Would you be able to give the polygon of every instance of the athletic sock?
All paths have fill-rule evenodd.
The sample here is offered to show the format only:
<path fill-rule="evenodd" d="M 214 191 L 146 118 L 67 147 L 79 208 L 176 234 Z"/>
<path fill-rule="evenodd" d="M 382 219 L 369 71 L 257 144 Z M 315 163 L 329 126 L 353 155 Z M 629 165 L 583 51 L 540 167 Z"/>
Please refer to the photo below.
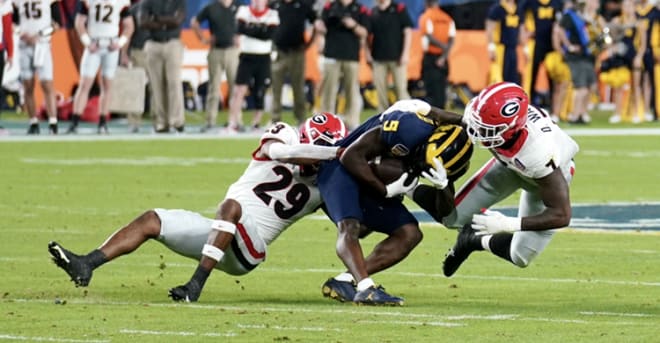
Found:
<path fill-rule="evenodd" d="M 78 114 L 73 114 L 71 118 L 72 124 L 73 127 L 78 126 L 78 124 L 80 120 L 81 116 Z"/>
<path fill-rule="evenodd" d="M 344 272 L 334 277 L 335 280 L 345 282 L 349 282 L 353 283 L 355 282 L 354 278 L 351 273 L 346 272 Z"/>
<path fill-rule="evenodd" d="M 508 261 L 513 263 L 510 254 L 511 242 L 513 237 L 513 233 L 497 233 L 490 238 L 489 245 L 489 250 L 494 254 Z"/>
<path fill-rule="evenodd" d="M 210 274 L 210 272 L 205 269 L 200 265 L 199 264 L 193 275 L 189 283 L 196 283 L 200 290 L 202 289 L 204 285 Z"/>
<path fill-rule="evenodd" d="M 99 249 L 95 249 L 84 257 L 84 258 L 88 264 L 89 264 L 92 269 L 95 269 L 107 262 L 108 262 L 108 260 L 104 253 L 100 250 Z"/>

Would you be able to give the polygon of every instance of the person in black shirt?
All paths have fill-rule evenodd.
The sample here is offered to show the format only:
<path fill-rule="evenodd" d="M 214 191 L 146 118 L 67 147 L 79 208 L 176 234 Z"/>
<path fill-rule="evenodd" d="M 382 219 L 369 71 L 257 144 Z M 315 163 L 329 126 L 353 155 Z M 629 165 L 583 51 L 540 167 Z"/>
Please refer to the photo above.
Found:
<path fill-rule="evenodd" d="M 149 37 L 149 32 L 136 25 L 134 32 L 126 49 L 122 49 L 121 60 L 121 65 L 131 65 L 135 68 L 142 68 L 146 73 L 148 65 L 146 53 L 144 49 L 145 44 Z M 129 132 L 134 133 L 140 132 L 139 131 L 141 124 L 142 113 L 128 113 L 127 116 L 129 127 Z M 141 2 L 138 1 L 133 4 L 130 9 L 131 14 L 135 23 L 138 22 L 141 9 Z"/>
<path fill-rule="evenodd" d="M 181 69 L 183 58 L 184 47 L 180 39 L 181 28 L 186 14 L 186 0 L 143 0 L 140 18 L 140 27 L 149 31 L 149 39 L 144 47 L 147 54 L 148 70 L 152 93 L 151 111 L 154 121 L 154 128 L 157 133 L 168 133 L 171 126 L 178 132 L 183 132 L 185 123 Z"/>
<path fill-rule="evenodd" d="M 368 14 L 368 9 L 360 4 L 355 0 L 338 0 L 331 2 L 327 2 L 322 11 L 322 17 L 323 25 L 318 25 L 325 33 L 324 59 L 323 66 L 321 93 L 321 111 L 335 113 L 340 75 L 343 79 L 342 86 L 346 99 L 346 107 L 345 114 L 348 127 L 352 129 L 357 127 L 360 122 L 360 100 L 358 73 L 360 48 L 367 36 Z"/>
<path fill-rule="evenodd" d="M 216 125 L 220 99 L 219 89 L 222 79 L 222 74 L 225 73 L 229 89 L 229 96 L 232 93 L 238 65 L 239 56 L 236 14 L 239 4 L 234 0 L 215 0 L 206 5 L 191 21 L 191 27 L 200 41 L 211 46 L 207 57 L 209 78 L 206 99 L 206 125 L 202 128 L 202 132 L 212 128 Z M 205 37 L 200 26 L 205 21 L 209 23 L 210 37 Z"/>
<path fill-rule="evenodd" d="M 306 43 L 305 38 L 306 22 L 313 23 L 317 20 L 317 16 L 312 6 L 312 2 L 308 0 L 277 0 L 270 5 L 273 9 L 277 10 L 280 18 L 280 24 L 277 29 L 273 40 L 276 50 L 276 57 L 272 65 L 272 80 L 273 102 L 272 121 L 276 122 L 281 120 L 282 103 L 281 102 L 284 80 L 287 75 L 292 88 L 294 104 L 293 111 L 298 124 L 304 121 L 305 117 L 305 51 L 314 40 L 315 30 L 311 37 Z"/>
<path fill-rule="evenodd" d="M 407 89 L 407 69 L 412 33 L 412 21 L 404 4 L 394 2 L 390 0 L 377 0 L 377 5 L 373 8 L 369 17 L 369 32 L 371 37 L 367 57 L 367 61 L 371 63 L 373 70 L 373 80 L 378 96 L 378 111 L 382 112 L 389 107 L 388 90 L 388 77 L 391 73 L 397 100 L 410 98 Z"/>

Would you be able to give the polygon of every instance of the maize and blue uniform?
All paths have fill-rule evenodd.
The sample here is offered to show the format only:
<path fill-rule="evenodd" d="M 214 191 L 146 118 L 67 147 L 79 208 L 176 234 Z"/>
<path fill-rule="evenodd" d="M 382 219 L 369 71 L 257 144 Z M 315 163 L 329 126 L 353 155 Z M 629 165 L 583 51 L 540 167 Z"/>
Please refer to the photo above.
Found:
<path fill-rule="evenodd" d="M 562 0 L 524 0 L 519 4 L 520 17 L 524 19 L 524 24 L 528 31 L 533 32 L 533 36 L 527 44 L 530 52 L 531 64 L 528 63 L 525 71 L 526 77 L 525 76 L 523 87 L 528 94 L 532 95 L 531 99 L 535 102 L 538 98 L 534 96 L 534 89 L 539 68 L 548 53 L 553 51 L 552 38 L 553 25 L 562 11 Z"/>
<path fill-rule="evenodd" d="M 498 22 L 494 33 L 495 37 L 494 41 L 497 45 L 496 61 L 493 64 L 493 68 L 497 69 L 497 75 L 491 75 L 492 81 L 506 81 L 520 84 L 520 76 L 518 70 L 518 61 L 516 49 L 518 44 L 519 37 L 520 17 L 515 5 L 511 6 L 503 2 L 498 2 L 490 7 L 487 16 L 488 20 Z M 498 80 L 499 76 L 502 79 Z"/>
<path fill-rule="evenodd" d="M 403 204 L 400 198 L 386 198 L 372 191 L 368 186 L 360 184 L 338 159 L 322 163 L 319 170 L 317 181 L 325 206 L 327 214 L 335 224 L 347 218 L 353 218 L 374 231 L 390 234 L 403 225 L 411 223 L 419 223 Z M 359 126 L 345 138 L 337 143 L 338 146 L 347 147 L 360 137 L 363 133 L 380 126 L 382 143 L 388 148 L 389 155 L 404 159 L 409 158 L 417 149 L 425 144 L 436 127 L 430 119 L 418 115 L 412 112 L 394 110 L 388 113 L 375 115 Z"/>

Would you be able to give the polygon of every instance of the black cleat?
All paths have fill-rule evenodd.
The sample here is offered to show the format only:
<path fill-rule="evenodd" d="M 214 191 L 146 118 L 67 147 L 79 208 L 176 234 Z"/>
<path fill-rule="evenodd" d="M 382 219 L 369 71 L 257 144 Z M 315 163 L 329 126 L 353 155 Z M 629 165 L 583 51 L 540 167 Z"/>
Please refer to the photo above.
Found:
<path fill-rule="evenodd" d="M 350 302 L 354 299 L 356 292 L 356 285 L 352 282 L 344 281 L 340 281 L 333 278 L 329 278 L 322 286 L 322 293 L 324 297 L 328 297 L 337 300 L 341 302 Z"/>
<path fill-rule="evenodd" d="M 179 302 L 195 302 L 198 300 L 201 293 L 201 290 L 197 283 L 197 282 L 191 280 L 184 285 L 178 286 L 173 288 L 169 290 L 168 295 L 173 300 Z"/>
<path fill-rule="evenodd" d="M 48 245 L 48 249 L 52 257 L 53 262 L 59 267 L 63 269 L 71 278 L 71 281 L 75 282 L 76 287 L 85 287 L 89 285 L 92 275 L 92 268 L 85 262 L 84 258 L 73 253 L 60 246 L 57 242 L 51 241 Z"/>
<path fill-rule="evenodd" d="M 480 237 L 476 235 L 476 230 L 472 229 L 471 224 L 464 225 L 459 232 L 455 245 L 451 248 L 447 254 L 443 263 L 443 274 L 448 277 L 452 276 L 473 251 L 482 250 Z"/>
<path fill-rule="evenodd" d="M 387 293 L 382 286 L 373 286 L 361 291 L 356 293 L 353 301 L 359 305 L 389 306 L 404 306 L 404 299 L 399 297 L 393 296 Z"/>
<path fill-rule="evenodd" d="M 105 116 L 101 116 L 99 120 L 97 131 L 98 134 L 109 134 L 109 132 Z"/>
<path fill-rule="evenodd" d="M 77 134 L 78 132 L 78 126 L 75 124 L 71 124 L 68 129 L 67 128 L 66 134 Z"/>
<path fill-rule="evenodd" d="M 49 124 L 49 133 L 53 135 L 57 135 L 58 133 L 58 124 L 56 123 L 53 123 Z"/>
<path fill-rule="evenodd" d="M 29 135 L 39 135 L 40 133 L 40 128 L 38 123 L 31 123 L 29 127 L 27 133 Z"/>

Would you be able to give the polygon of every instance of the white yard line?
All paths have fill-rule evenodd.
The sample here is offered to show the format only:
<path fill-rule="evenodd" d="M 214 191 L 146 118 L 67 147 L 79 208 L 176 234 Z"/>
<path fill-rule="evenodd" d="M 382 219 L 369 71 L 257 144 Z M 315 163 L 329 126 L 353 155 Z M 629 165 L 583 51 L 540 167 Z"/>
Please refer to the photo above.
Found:
<path fill-rule="evenodd" d="M 187 331 L 166 331 L 152 330 L 130 329 L 122 329 L 118 332 L 122 334 L 141 335 L 169 336 L 193 336 L 216 337 L 234 337 L 238 335 L 232 332 L 222 333 L 213 332 L 207 333 L 199 333 Z"/>
<path fill-rule="evenodd" d="M 0 333 L 0 340 L 23 341 L 51 342 L 79 343 L 103 343 L 110 342 L 110 340 L 97 340 L 75 339 L 66 338 L 48 337 L 30 336 L 26 336 L 6 334 Z"/>

